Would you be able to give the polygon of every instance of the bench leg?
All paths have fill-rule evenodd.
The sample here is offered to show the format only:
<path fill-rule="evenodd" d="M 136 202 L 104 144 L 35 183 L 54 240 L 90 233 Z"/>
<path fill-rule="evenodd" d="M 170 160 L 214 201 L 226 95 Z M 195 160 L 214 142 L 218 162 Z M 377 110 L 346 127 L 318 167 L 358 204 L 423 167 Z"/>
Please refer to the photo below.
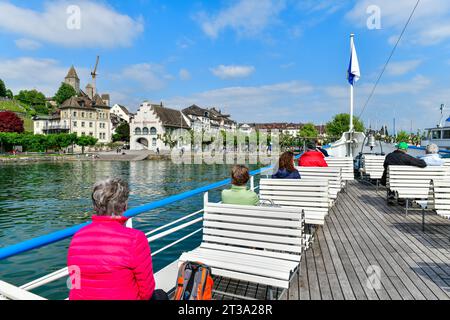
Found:
<path fill-rule="evenodd" d="M 274 300 L 273 288 L 270 286 L 268 287 L 269 295 L 269 300 L 272 300 L 270 301 Z"/>
<path fill-rule="evenodd" d="M 406 199 L 406 210 L 405 208 L 406 212 L 406 216 L 408 216 L 409 204 L 409 199 Z"/>
<path fill-rule="evenodd" d="M 426 209 L 422 208 L 422 231 L 425 232 L 425 210 Z"/>

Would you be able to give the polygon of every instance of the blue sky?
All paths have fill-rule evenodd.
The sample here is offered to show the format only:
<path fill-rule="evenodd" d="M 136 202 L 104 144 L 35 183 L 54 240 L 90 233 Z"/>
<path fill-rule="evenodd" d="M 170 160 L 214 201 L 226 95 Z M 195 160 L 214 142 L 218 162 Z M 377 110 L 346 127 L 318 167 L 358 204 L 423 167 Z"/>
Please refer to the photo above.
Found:
<path fill-rule="evenodd" d="M 346 74 L 349 58 L 349 34 L 354 32 L 362 76 L 356 87 L 356 115 L 358 115 L 402 28 L 417 0 L 341 0 L 233 0 L 225 1 L 147 0 L 125 1 L 73 1 L 0 0 L 0 77 L 14 90 L 35 88 L 53 96 L 71 64 L 75 65 L 84 86 L 90 81 L 89 74 L 97 55 L 101 56 L 97 86 L 101 93 L 111 93 L 112 103 L 122 103 L 134 111 L 145 98 L 155 102 L 163 101 L 169 107 L 184 108 L 193 103 L 206 107 L 215 106 L 229 113 L 240 122 L 263 122 L 281 121 L 326 123 L 335 113 L 348 112 L 349 97 Z M 438 110 L 441 103 L 450 104 L 450 3 L 446 0 L 422 0 L 411 23 L 363 117 L 366 123 L 391 126 L 394 115 L 400 128 L 409 130 L 412 122 L 414 130 L 437 124 L 440 116 Z M 374 4 L 380 9 L 381 29 L 367 28 L 367 7 Z M 70 15 L 66 10 L 72 4 L 80 7 L 80 29 L 71 30 L 66 27 Z"/>

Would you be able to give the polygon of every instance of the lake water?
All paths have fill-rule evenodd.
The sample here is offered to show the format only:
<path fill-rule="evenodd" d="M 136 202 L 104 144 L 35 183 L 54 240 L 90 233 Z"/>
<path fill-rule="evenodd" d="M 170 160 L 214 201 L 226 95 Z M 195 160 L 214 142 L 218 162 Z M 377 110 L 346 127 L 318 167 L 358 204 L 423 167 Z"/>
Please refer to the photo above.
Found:
<path fill-rule="evenodd" d="M 90 195 L 93 184 L 97 181 L 112 177 L 121 177 L 129 182 L 131 189 L 129 208 L 134 207 L 215 182 L 229 177 L 230 166 L 222 165 L 176 165 L 168 161 L 114 162 L 86 162 L 45 163 L 8 165 L 0 165 L 0 248 L 88 221 L 92 214 Z M 66 266 L 66 254 L 70 239 L 49 246 L 0 261 L 0 279 L 16 285 L 22 285 L 32 280 L 60 269 Z M 202 208 L 203 199 L 201 195 L 143 214 L 133 219 L 134 227 L 146 232 Z M 161 253 L 154 258 L 154 268 L 156 272 L 176 259 L 185 250 L 193 249 L 200 243 L 201 235 L 197 235 Z M 65 278 L 33 291 L 51 299 L 65 299 L 68 293 L 65 283 Z M 183 236 L 198 229 L 199 224 L 151 244 L 151 249 L 155 251 Z M 220 201 L 220 189 L 209 194 L 212 201 Z"/>

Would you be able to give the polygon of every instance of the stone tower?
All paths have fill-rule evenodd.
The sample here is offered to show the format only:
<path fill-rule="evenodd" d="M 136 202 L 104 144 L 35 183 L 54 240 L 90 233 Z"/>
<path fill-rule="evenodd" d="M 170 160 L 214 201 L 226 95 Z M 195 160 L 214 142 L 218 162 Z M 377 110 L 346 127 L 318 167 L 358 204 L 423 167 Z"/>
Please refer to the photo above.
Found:
<path fill-rule="evenodd" d="M 70 85 L 74 88 L 78 95 L 80 92 L 80 80 L 75 69 L 73 65 L 72 65 L 66 77 L 65 78 L 65 83 Z"/>

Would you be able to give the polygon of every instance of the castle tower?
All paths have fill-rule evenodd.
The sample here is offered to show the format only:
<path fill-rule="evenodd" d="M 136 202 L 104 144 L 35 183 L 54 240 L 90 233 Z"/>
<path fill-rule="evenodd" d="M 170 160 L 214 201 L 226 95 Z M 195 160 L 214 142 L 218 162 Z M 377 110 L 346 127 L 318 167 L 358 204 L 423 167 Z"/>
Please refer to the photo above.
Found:
<path fill-rule="evenodd" d="M 75 69 L 73 65 L 72 65 L 66 77 L 65 78 L 65 83 L 70 85 L 74 88 L 78 95 L 80 92 L 80 80 Z"/>

